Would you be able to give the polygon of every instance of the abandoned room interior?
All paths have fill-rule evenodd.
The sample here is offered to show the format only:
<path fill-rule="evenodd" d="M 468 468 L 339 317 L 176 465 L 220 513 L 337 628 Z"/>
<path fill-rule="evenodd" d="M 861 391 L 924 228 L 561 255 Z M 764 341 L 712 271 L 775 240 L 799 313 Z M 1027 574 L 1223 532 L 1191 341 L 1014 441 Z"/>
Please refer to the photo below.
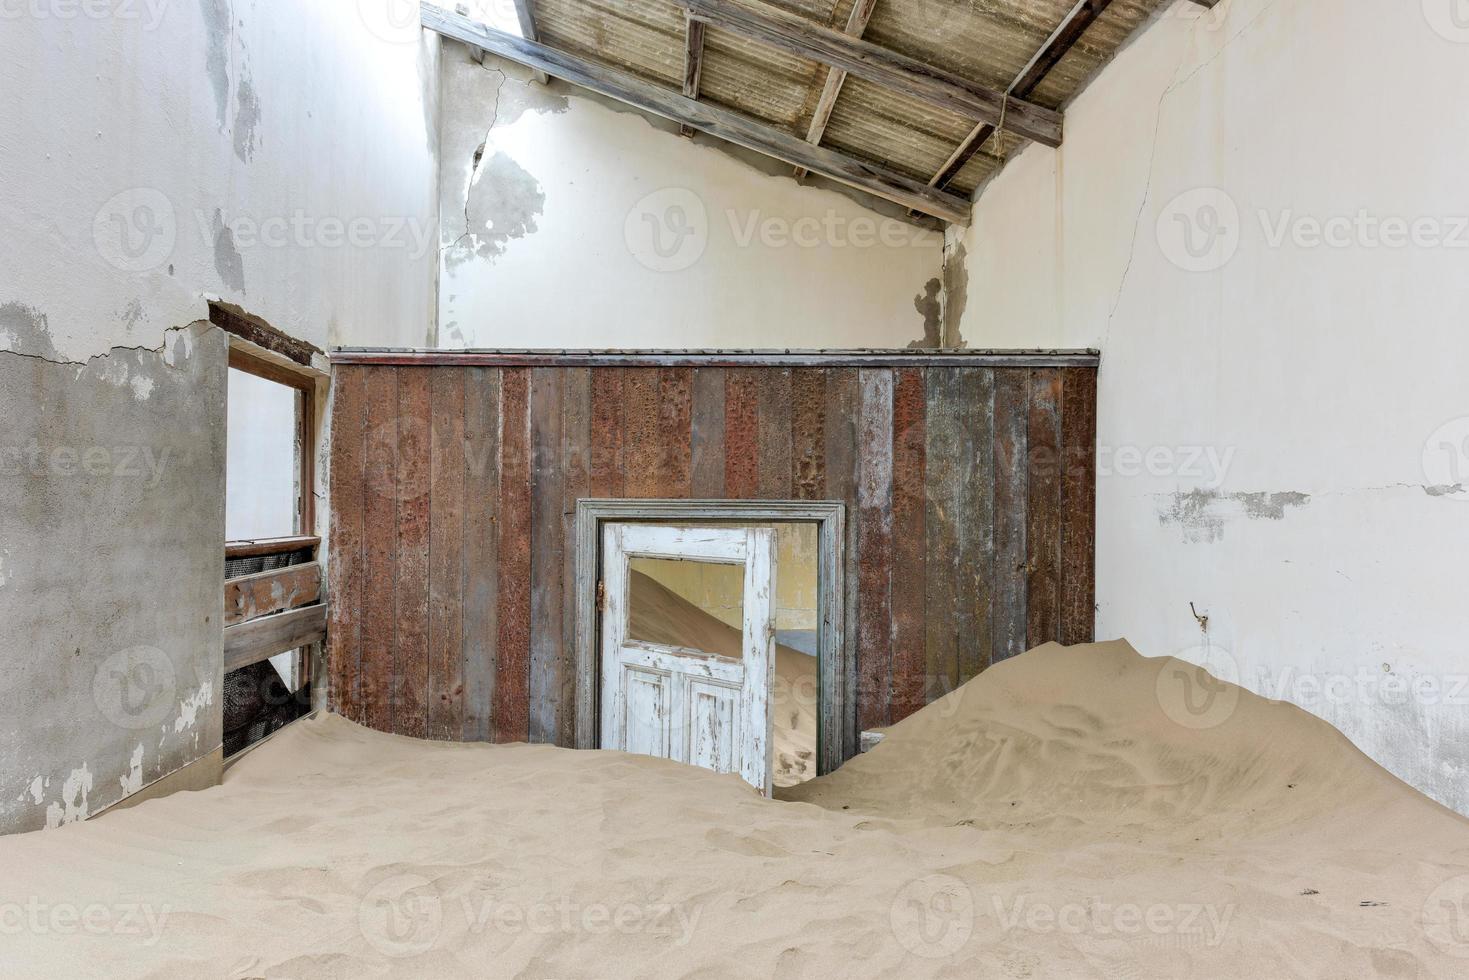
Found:
<path fill-rule="evenodd" d="M 1460 0 L 0 0 L 0 810 L 0 977 L 592 977 L 1411 978 L 1469 977 L 1469 413 L 1469 5 Z"/>

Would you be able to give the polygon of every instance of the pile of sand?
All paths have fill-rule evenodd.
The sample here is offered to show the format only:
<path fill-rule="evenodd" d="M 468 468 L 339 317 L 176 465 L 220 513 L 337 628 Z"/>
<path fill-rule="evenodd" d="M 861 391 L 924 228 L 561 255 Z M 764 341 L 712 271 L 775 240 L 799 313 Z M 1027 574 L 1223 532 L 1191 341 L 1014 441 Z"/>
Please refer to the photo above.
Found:
<path fill-rule="evenodd" d="M 1006 663 L 893 729 L 882 746 L 832 775 L 791 791 L 821 805 L 766 801 L 737 778 L 643 757 L 538 747 L 429 744 L 368 732 L 331 716 L 297 724 L 232 768 L 223 787 L 150 803 L 59 831 L 0 840 L 0 975 L 7 977 L 733 976 L 1232 977 L 1461 977 L 1469 974 L 1469 824 L 1395 781 L 1314 717 L 1205 679 L 1174 660 L 1142 660 L 1123 643 L 1071 649 L 1048 646 Z"/>

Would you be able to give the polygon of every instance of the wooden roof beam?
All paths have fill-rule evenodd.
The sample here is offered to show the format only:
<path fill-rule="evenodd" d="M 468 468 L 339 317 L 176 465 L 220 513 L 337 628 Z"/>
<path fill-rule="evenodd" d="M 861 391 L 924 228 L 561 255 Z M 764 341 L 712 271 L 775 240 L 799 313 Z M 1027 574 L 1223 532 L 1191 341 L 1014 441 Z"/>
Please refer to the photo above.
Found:
<path fill-rule="evenodd" d="M 522 34 L 526 39 L 533 41 L 539 41 L 538 30 L 534 14 L 533 0 L 514 0 L 515 9 Z M 546 84 L 550 81 L 546 72 L 537 71 L 534 78 L 542 84 Z"/>
<path fill-rule="evenodd" d="M 1072 48 L 1091 25 L 1104 13 L 1113 0 L 1079 0 L 1071 12 L 1012 83 L 1010 92 L 1017 99 L 1026 99 L 1031 95 L 1049 73 Z M 968 162 L 995 134 L 995 126 L 988 121 L 975 127 L 930 181 L 930 186 L 944 189 Z M 1007 116 L 1006 127 L 1010 131 L 1010 121 Z"/>
<path fill-rule="evenodd" d="M 687 16 L 683 93 L 688 98 L 698 100 L 703 63 L 706 24 Z M 694 131 L 691 127 L 683 124 L 680 128 L 683 136 L 692 136 Z"/>
<path fill-rule="evenodd" d="M 445 36 L 617 100 L 816 173 L 927 215 L 957 223 L 968 223 L 971 205 L 966 198 L 939 190 L 881 165 L 811 144 L 791 134 L 736 112 L 689 98 L 678 92 L 522 37 L 517 37 L 428 3 L 420 5 L 423 27 Z"/>
<path fill-rule="evenodd" d="M 1059 146 L 1062 138 L 1062 116 L 1058 112 L 1012 97 L 1007 100 L 1005 93 L 978 84 L 951 73 L 756 0 L 735 3 L 730 0 L 674 0 L 696 18 L 796 55 L 823 63 L 892 90 L 978 122 L 998 123 L 1003 112 L 1008 131 L 1051 147 Z"/>
<path fill-rule="evenodd" d="M 821 143 L 832 112 L 848 74 L 845 70 L 833 67 L 828 70 L 822 91 L 818 99 L 806 137 L 807 142 L 817 145 Z M 864 33 L 877 4 L 877 0 L 856 0 L 848 18 L 844 33 L 855 38 L 860 38 Z M 797 167 L 796 175 L 799 180 L 807 172 Z"/>

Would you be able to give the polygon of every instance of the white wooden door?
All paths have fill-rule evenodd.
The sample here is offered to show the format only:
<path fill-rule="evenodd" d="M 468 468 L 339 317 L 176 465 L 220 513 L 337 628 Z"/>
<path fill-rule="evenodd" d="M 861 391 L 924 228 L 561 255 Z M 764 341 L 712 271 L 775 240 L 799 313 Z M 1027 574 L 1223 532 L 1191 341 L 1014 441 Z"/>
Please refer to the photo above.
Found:
<path fill-rule="evenodd" d="M 721 772 L 735 772 L 768 796 L 772 787 L 771 693 L 774 670 L 774 529 L 696 528 L 610 523 L 603 528 L 603 564 L 601 747 L 672 759 Z M 738 658 L 709 651 L 636 639 L 630 635 L 631 563 L 637 557 L 743 566 L 743 637 Z"/>

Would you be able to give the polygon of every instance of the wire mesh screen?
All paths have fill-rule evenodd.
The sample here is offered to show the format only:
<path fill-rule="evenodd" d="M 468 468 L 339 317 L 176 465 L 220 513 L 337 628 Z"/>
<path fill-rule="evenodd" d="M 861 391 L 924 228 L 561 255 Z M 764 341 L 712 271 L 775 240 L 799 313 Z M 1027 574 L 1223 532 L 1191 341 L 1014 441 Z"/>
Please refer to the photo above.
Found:
<path fill-rule="evenodd" d="M 291 692 L 268 660 L 227 673 L 224 680 L 224 755 L 230 757 L 309 712 L 311 707 L 311 692 L 309 682 L 297 691 Z"/>
<path fill-rule="evenodd" d="M 309 547 L 295 551 L 278 554 L 232 558 L 226 558 L 225 579 L 231 579 L 266 571 L 275 570 L 313 561 L 313 549 Z"/>

